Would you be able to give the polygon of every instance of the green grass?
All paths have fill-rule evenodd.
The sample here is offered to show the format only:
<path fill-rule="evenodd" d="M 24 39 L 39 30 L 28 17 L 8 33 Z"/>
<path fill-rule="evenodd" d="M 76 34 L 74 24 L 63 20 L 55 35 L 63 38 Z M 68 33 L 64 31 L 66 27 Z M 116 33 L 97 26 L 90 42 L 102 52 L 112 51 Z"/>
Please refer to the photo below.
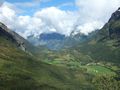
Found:
<path fill-rule="evenodd" d="M 115 76 L 116 74 L 114 69 L 113 71 L 112 65 L 113 67 L 112 63 L 108 62 L 105 62 L 105 63 L 101 61 L 100 63 L 98 59 L 98 61 L 93 59 L 88 55 L 85 55 L 78 52 L 74 50 L 74 52 L 72 51 L 67 51 L 56 53 L 51 53 L 50 55 L 48 54 L 49 59 L 43 60 L 44 62 L 49 64 L 51 65 L 62 66 L 67 67 L 67 68 L 76 70 L 78 69 L 85 70 L 83 71 L 89 74 L 96 75 L 102 75 L 100 76 L 104 75 L 108 75 Z M 90 64 L 93 63 L 93 65 Z M 110 67 L 109 65 L 110 63 Z M 98 62 L 95 62 L 96 61 Z M 100 64 L 97 64 L 98 63 Z"/>
<path fill-rule="evenodd" d="M 94 61 L 92 57 L 87 54 L 84 54 L 76 50 L 72 49 L 54 53 L 55 52 L 47 51 L 38 53 L 38 55 L 34 56 L 22 51 L 15 46 L 14 44 L 2 37 L 0 37 L 0 83 L 0 90 L 94 90 L 94 85 L 92 82 L 93 78 L 94 80 L 94 75 L 98 76 L 99 75 L 109 74 L 113 76 L 114 76 L 114 72 L 107 68 L 103 66 L 87 66 L 85 65 L 91 62 Z"/>
<path fill-rule="evenodd" d="M 85 66 L 86 69 L 87 67 L 87 72 L 95 75 L 108 75 L 112 76 L 116 75 L 115 72 L 103 66 L 96 65 L 93 65 L 89 66 Z"/>
<path fill-rule="evenodd" d="M 91 76 L 87 76 L 87 75 L 80 70 L 71 70 L 68 68 L 60 66 L 56 66 L 55 64 L 59 62 L 52 62 L 54 63 L 53 65 L 44 63 L 41 61 L 45 59 L 41 57 L 39 60 L 35 57 L 27 53 L 20 50 L 21 49 L 16 48 L 14 44 L 12 44 L 9 40 L 3 39 L 5 38 L 0 37 L 0 75 L 0 90 L 78 90 L 82 89 L 82 90 L 86 89 L 90 89 L 94 86 L 90 83 Z M 83 77 L 82 78 L 82 79 L 79 78 Z"/>
<path fill-rule="evenodd" d="M 58 60 L 54 59 L 56 60 L 49 60 L 51 61 L 47 60 L 45 62 L 52 65 L 60 66 L 64 66 L 71 69 L 79 69 L 88 70 L 85 72 L 90 74 L 97 75 L 102 75 L 100 76 L 105 75 L 115 76 L 116 74 L 112 69 L 116 70 L 112 67 L 108 68 L 101 64 L 102 65 L 96 65 L 96 63 L 93 64 L 95 65 L 83 65 L 79 62 L 75 61 L 70 61 Z"/>

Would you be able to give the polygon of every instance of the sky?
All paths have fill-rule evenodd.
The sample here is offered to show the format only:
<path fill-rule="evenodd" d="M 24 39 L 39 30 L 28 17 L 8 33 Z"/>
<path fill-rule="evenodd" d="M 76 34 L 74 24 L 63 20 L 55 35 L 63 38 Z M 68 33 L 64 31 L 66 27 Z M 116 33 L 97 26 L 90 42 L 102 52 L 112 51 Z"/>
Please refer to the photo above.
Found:
<path fill-rule="evenodd" d="M 30 35 L 34 35 L 36 37 L 40 35 L 42 33 L 46 33 L 55 32 L 63 34 L 67 36 L 69 36 L 72 31 L 79 32 L 83 33 L 87 35 L 91 32 L 98 29 L 102 28 L 104 24 L 108 21 L 111 16 L 111 14 L 117 10 L 120 5 L 120 0 L 0 0 L 0 22 L 4 23 L 5 24 L 11 29 L 23 36 L 25 38 L 26 38 Z"/>

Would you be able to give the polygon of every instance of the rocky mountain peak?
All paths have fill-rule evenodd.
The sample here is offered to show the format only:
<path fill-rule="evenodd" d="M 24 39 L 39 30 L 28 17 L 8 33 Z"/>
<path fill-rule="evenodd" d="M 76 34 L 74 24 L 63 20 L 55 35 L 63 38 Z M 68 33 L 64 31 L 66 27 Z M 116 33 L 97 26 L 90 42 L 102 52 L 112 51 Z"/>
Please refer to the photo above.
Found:
<path fill-rule="evenodd" d="M 115 38 L 119 39 L 120 37 L 120 8 L 118 8 L 118 10 L 113 13 L 108 23 L 108 28 L 109 26 L 108 30 L 109 28 L 109 34 L 110 38 Z"/>
<path fill-rule="evenodd" d="M 107 23 L 106 23 L 102 29 L 102 30 L 99 31 L 100 37 L 102 37 L 101 41 L 102 40 L 103 40 L 107 38 L 112 39 L 120 39 L 120 8 L 117 8 L 119 9 L 115 11 L 111 16 L 111 17 Z"/>
<path fill-rule="evenodd" d="M 119 6 L 118 10 L 113 13 L 109 21 L 110 22 L 111 21 L 120 20 L 120 8 Z"/>

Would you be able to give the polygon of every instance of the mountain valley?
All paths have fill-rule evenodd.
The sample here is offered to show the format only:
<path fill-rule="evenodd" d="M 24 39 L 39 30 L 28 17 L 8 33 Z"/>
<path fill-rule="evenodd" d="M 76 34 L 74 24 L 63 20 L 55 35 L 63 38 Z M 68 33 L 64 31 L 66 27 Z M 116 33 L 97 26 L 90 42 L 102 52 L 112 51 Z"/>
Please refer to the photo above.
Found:
<path fill-rule="evenodd" d="M 101 30 L 98 30 L 89 34 L 88 36 L 81 33 L 75 34 L 77 35 L 73 35 L 71 34 L 68 38 L 64 35 L 57 33 L 44 33 L 39 36 L 39 38 L 35 38 L 34 35 L 28 36 L 27 40 L 22 37 L 15 32 L 9 29 L 8 28 L 7 26 L 2 23 L 0 23 L 0 90 L 119 90 L 120 88 L 120 8 L 115 12 L 113 13 L 109 21 L 104 26 Z"/>

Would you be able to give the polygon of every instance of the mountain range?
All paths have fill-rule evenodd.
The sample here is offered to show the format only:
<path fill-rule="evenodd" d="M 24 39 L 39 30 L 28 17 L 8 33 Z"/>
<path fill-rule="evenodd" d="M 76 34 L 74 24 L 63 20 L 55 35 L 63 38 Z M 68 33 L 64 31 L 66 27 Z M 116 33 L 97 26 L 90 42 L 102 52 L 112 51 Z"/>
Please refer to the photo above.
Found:
<path fill-rule="evenodd" d="M 94 31 L 87 36 L 79 32 L 76 34 L 73 33 L 75 32 L 71 32 L 71 35 L 67 37 L 64 35 L 57 33 L 54 32 L 50 33 L 43 33 L 38 37 L 34 37 L 34 35 L 28 36 L 27 40 L 22 37 L 15 32 L 11 30 L 5 25 L 2 23 L 0 23 L 0 90 L 119 90 L 120 88 L 120 32 L 120 7 L 118 10 L 114 12 L 109 20 L 104 26 L 102 29 Z"/>
<path fill-rule="evenodd" d="M 27 37 L 27 40 L 33 44 L 33 45 L 38 46 L 46 46 L 48 49 L 53 50 L 58 50 L 62 49 L 66 47 L 69 48 L 67 47 L 72 47 L 73 46 L 79 42 L 83 42 L 83 41 L 87 40 L 88 36 L 83 34 L 79 32 L 75 34 L 74 35 L 74 31 L 72 32 L 71 32 L 70 36 L 66 36 L 59 33 L 53 32 L 47 33 L 43 33 L 38 36 L 40 37 L 36 37 L 33 35 L 31 35 Z"/>

